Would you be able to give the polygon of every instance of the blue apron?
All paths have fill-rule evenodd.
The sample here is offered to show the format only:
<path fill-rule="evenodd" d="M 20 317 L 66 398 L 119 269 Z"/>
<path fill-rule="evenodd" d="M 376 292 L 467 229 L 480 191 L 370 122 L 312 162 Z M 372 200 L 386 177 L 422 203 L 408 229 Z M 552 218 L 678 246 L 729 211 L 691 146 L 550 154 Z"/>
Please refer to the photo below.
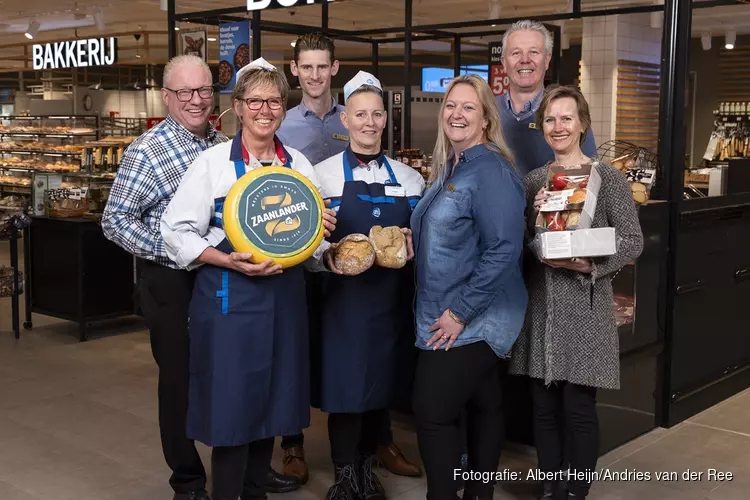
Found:
<path fill-rule="evenodd" d="M 320 369 L 319 406 L 322 411 L 330 413 L 357 413 L 389 407 L 395 384 L 399 337 L 404 330 L 404 319 L 412 304 L 399 296 L 399 285 L 405 280 L 412 281 L 407 269 L 388 269 L 375 266 L 357 276 L 343 276 L 327 273 L 323 283 L 323 306 L 320 345 Z M 368 234 L 373 225 L 409 227 L 411 208 L 406 196 L 386 196 L 385 185 L 354 180 L 348 156 L 353 153 L 348 150 L 343 154 L 345 179 L 335 230 L 329 241 L 335 242 L 352 233 Z M 387 159 L 383 156 L 383 162 L 389 173 L 391 186 L 400 186 Z"/>
<path fill-rule="evenodd" d="M 251 277 L 223 268 L 204 264 L 197 272 L 190 310 L 190 379 L 187 436 L 210 446 L 234 446 L 247 444 L 265 438 L 296 433 L 309 426 L 309 367 L 308 334 L 304 276 L 302 266 L 285 269 L 281 275 L 265 277 Z M 228 254 L 234 250 L 225 238 L 216 248 Z M 245 163 L 237 159 L 235 166 L 237 178 L 245 174 Z M 223 200 L 216 200 L 216 213 L 222 212 Z M 220 226 L 221 218 L 214 218 L 212 225 Z"/>

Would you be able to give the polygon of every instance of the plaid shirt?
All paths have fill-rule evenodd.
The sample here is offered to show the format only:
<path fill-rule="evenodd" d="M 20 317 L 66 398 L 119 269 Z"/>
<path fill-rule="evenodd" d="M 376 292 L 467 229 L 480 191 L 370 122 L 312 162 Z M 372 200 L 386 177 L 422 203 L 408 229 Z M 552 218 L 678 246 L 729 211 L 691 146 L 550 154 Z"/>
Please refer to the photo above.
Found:
<path fill-rule="evenodd" d="M 160 219 L 188 168 L 202 151 L 229 140 L 209 125 L 207 139 L 193 135 L 168 115 L 167 119 L 142 135 L 128 147 L 120 163 L 101 222 L 105 237 L 134 255 L 176 269 L 180 268 L 168 258 L 160 230 Z"/>

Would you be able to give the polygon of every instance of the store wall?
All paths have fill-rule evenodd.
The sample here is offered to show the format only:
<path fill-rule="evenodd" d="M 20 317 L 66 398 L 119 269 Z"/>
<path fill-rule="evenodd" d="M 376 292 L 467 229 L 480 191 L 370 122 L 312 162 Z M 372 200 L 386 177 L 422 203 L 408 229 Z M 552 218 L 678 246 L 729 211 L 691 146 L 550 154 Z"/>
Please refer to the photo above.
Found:
<path fill-rule="evenodd" d="M 656 29 L 649 26 L 650 18 L 648 14 L 631 14 L 629 15 L 603 16 L 584 19 L 581 64 L 581 89 L 589 104 L 592 121 L 592 128 L 598 145 L 615 138 L 617 126 L 618 60 L 626 60 L 656 64 L 660 62 L 661 50 L 661 28 Z"/>

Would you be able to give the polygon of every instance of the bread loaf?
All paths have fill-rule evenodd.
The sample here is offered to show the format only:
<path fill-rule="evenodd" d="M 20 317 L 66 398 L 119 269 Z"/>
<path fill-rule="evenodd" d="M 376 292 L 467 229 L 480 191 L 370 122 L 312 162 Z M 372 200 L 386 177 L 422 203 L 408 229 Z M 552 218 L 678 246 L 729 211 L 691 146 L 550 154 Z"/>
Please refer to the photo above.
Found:
<path fill-rule="evenodd" d="M 380 226 L 373 226 L 370 231 L 369 237 L 375 249 L 376 258 L 376 262 L 378 266 L 389 268 L 400 269 L 406 264 L 407 256 L 407 248 L 406 237 L 397 226 L 391 226 L 384 228 Z"/>
<path fill-rule="evenodd" d="M 334 256 L 334 266 L 346 275 L 357 275 L 362 273 L 369 269 L 375 261 L 375 249 L 366 235 L 354 233 L 344 237 L 336 246 Z"/>

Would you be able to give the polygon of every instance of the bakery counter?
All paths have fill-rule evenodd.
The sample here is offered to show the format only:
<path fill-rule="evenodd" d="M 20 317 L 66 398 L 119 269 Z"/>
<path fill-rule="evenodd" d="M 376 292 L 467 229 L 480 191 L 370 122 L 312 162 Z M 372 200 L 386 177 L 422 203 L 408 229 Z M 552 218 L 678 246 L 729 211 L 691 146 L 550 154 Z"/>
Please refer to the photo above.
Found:
<path fill-rule="evenodd" d="M 26 231 L 25 246 L 27 281 L 27 315 L 25 327 L 31 328 L 31 312 L 79 323 L 79 336 L 81 341 L 87 340 L 87 330 L 90 323 L 94 321 L 134 314 L 134 261 L 132 256 L 104 237 L 98 220 L 87 218 L 55 218 L 36 216 Z"/>

